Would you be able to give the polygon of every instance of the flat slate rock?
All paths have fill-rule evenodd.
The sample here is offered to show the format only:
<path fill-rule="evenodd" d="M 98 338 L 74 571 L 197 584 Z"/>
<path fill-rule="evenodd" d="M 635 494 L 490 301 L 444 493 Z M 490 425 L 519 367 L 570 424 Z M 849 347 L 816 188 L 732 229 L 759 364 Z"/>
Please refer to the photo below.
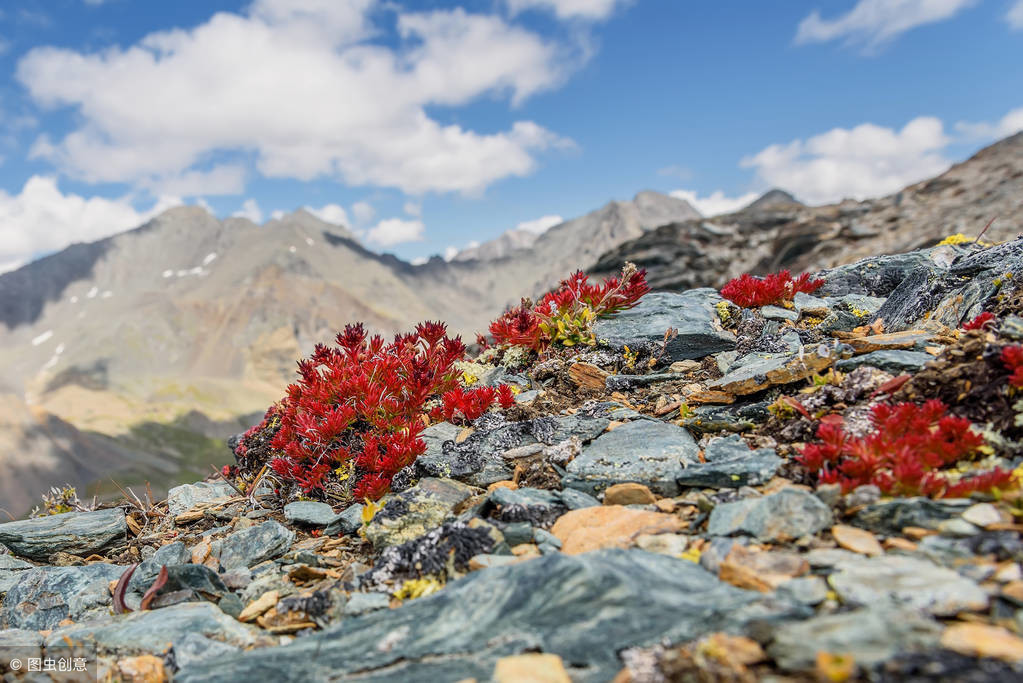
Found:
<path fill-rule="evenodd" d="M 738 434 L 712 439 L 704 450 L 706 462 L 692 465 L 685 468 L 677 479 L 679 485 L 685 487 L 725 487 L 738 488 L 744 486 L 755 486 L 766 483 L 775 475 L 782 462 L 773 449 L 764 448 L 752 450 Z"/>
<path fill-rule="evenodd" d="M 928 362 L 935 358 L 928 353 L 908 350 L 879 350 L 846 359 L 842 359 L 836 362 L 836 368 L 844 373 L 862 366 L 871 366 L 896 375 L 905 372 L 914 372 L 920 370 Z"/>
<path fill-rule="evenodd" d="M 945 499 L 937 500 L 921 497 L 896 498 L 871 504 L 857 513 L 853 521 L 855 525 L 883 534 L 899 534 L 904 527 L 912 526 L 936 530 L 942 522 L 959 516 L 974 503 L 968 499 Z"/>
<path fill-rule="evenodd" d="M 536 650 L 557 655 L 572 665 L 572 680 L 585 683 L 611 680 L 622 667 L 617 652 L 629 647 L 653 645 L 663 640 L 680 643 L 714 631 L 738 629 L 753 620 L 767 623 L 787 616 L 806 617 L 809 609 L 725 584 L 692 562 L 636 550 L 615 549 L 570 556 L 556 553 L 523 563 L 487 569 L 448 584 L 443 591 L 396 608 L 349 619 L 325 631 L 277 648 L 255 650 L 182 669 L 174 679 L 180 683 L 257 680 L 304 681 L 342 679 L 357 672 L 359 681 L 458 680 L 469 678 L 490 680 L 497 658 Z"/>
<path fill-rule="evenodd" d="M 196 505 L 226 499 L 237 495 L 235 489 L 225 482 L 198 482 L 194 484 L 187 484 L 171 488 L 168 492 L 167 502 L 170 515 L 174 517 L 188 511 Z"/>
<path fill-rule="evenodd" d="M 332 523 L 338 516 L 328 504 L 315 501 L 296 501 L 286 504 L 284 510 L 285 519 L 290 523 L 316 527 L 324 527 Z"/>
<path fill-rule="evenodd" d="M 724 536 L 739 533 L 751 535 L 762 541 L 788 541 L 814 534 L 831 525 L 833 521 L 832 510 L 815 496 L 801 489 L 787 488 L 774 494 L 717 505 L 710 514 L 707 531 L 708 535 Z"/>
<path fill-rule="evenodd" d="M 595 337 L 618 349 L 627 345 L 634 350 L 649 349 L 663 343 L 666 330 L 670 328 L 677 330 L 677 336 L 667 342 L 664 358 L 673 361 L 701 358 L 714 353 L 733 349 L 736 344 L 735 335 L 722 329 L 715 305 L 723 300 L 715 289 L 702 288 L 679 293 L 657 292 L 648 294 L 633 308 L 597 322 L 594 326 Z"/>
<path fill-rule="evenodd" d="M 183 542 L 175 542 L 161 547 L 150 557 L 141 562 L 135 571 L 129 584 L 129 590 L 144 593 L 157 578 L 162 567 L 186 564 L 191 561 L 191 553 Z"/>
<path fill-rule="evenodd" d="M 596 439 L 567 465 L 563 486 L 594 494 L 616 483 L 632 482 L 639 483 L 664 496 L 676 496 L 680 490 L 677 481 L 686 466 L 698 463 L 699 447 L 686 429 L 668 423 L 648 421 L 635 421 L 620 426 Z"/>
<path fill-rule="evenodd" d="M 865 559 L 857 559 L 837 564 L 828 580 L 843 603 L 870 606 L 881 604 L 891 604 L 897 607 L 923 611 L 936 616 L 952 616 L 962 611 L 982 611 L 988 606 L 988 597 L 984 590 L 973 581 L 950 569 L 938 566 L 926 560 L 902 556 L 893 555 Z"/>
<path fill-rule="evenodd" d="M 45 560 L 54 553 L 63 552 L 84 556 L 99 552 L 125 538 L 127 529 L 124 511 L 120 507 L 86 512 L 72 512 L 0 524 L 0 541 L 15 554 L 35 560 Z"/>
<path fill-rule="evenodd" d="M 417 485 L 397 494 L 390 494 L 381 501 L 383 506 L 365 528 L 366 536 L 377 549 L 401 544 L 416 538 L 454 518 L 454 509 L 461 503 L 476 493 L 475 489 L 452 479 L 424 478 Z"/>
<path fill-rule="evenodd" d="M 568 488 L 561 491 L 540 489 L 526 487 L 511 489 L 502 487 L 490 492 L 480 511 L 481 516 L 492 518 L 511 525 L 528 522 L 529 525 L 548 528 L 562 515 L 569 510 L 599 506 L 600 502 L 595 498 L 583 492 Z M 534 535 L 530 528 L 529 535 Z"/>
<path fill-rule="evenodd" d="M 773 642 L 768 648 L 768 653 L 785 670 L 810 671 L 814 669 L 818 652 L 840 653 L 850 656 L 858 665 L 869 666 L 886 661 L 897 655 L 909 652 L 925 652 L 937 649 L 943 627 L 936 621 L 912 610 L 900 611 L 888 608 L 856 610 L 842 613 L 819 616 L 805 621 L 789 623 L 775 629 Z"/>
<path fill-rule="evenodd" d="M 52 629 L 65 619 L 69 618 L 77 621 L 90 616 L 105 614 L 109 611 L 112 602 L 109 583 L 119 579 L 127 568 L 108 564 L 94 564 L 80 567 L 39 567 L 24 571 L 16 584 L 8 591 L 0 612 L 0 625 L 4 628 L 17 628 L 37 630 Z"/>
<path fill-rule="evenodd" d="M 221 566 L 226 570 L 242 567 L 251 567 L 264 561 L 277 558 L 285 553 L 290 547 L 295 537 L 295 533 L 277 522 L 272 520 L 235 532 L 224 538 L 220 558 Z"/>
<path fill-rule="evenodd" d="M 200 635 L 237 647 L 251 646 L 257 639 L 258 633 L 255 628 L 246 625 L 225 614 L 213 604 L 206 602 L 196 602 L 176 605 L 160 609 L 115 616 L 102 623 L 80 623 L 56 630 L 45 639 L 47 648 L 65 643 L 65 638 L 79 642 L 85 641 L 94 644 L 101 653 L 112 653 L 120 655 L 141 654 L 162 654 L 171 646 L 193 635 Z"/>
<path fill-rule="evenodd" d="M 7 592 L 17 581 L 23 571 L 33 568 L 35 565 L 10 555 L 0 555 L 0 595 Z"/>

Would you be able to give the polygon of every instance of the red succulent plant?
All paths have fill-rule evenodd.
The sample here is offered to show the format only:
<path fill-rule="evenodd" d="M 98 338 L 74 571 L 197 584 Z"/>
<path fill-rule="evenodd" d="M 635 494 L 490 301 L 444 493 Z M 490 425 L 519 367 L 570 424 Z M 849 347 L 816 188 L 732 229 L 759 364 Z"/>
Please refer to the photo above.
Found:
<path fill-rule="evenodd" d="M 645 279 L 646 271 L 637 269 L 633 264 L 627 262 L 620 277 L 611 277 L 599 285 L 590 283 L 586 274 L 579 270 L 561 282 L 559 288 L 548 293 L 534 306 L 527 298 L 489 325 L 489 331 L 498 344 L 523 347 L 541 353 L 556 341 L 570 345 L 591 336 L 589 326 L 592 321 L 634 307 L 650 289 Z"/>
<path fill-rule="evenodd" d="M 307 494 L 322 490 L 330 482 L 344 483 L 354 497 L 376 499 L 386 493 L 395 474 L 415 461 L 426 449 L 420 434 L 425 426 L 426 402 L 442 399 L 442 411 L 448 419 L 470 421 L 482 415 L 495 401 L 507 406 L 514 400 L 509 387 L 480 387 L 466 390 L 459 386 L 456 362 L 464 358 L 466 348 L 459 338 L 448 338 L 444 324 L 428 322 L 418 325 L 414 333 L 396 336 L 389 344 L 380 336 L 368 336 L 362 325 L 349 325 L 336 337 L 337 347 L 317 346 L 311 357 L 298 362 L 299 381 L 289 386 L 285 398 L 267 412 L 263 422 L 247 432 L 234 452 L 244 457 L 252 438 L 271 428 L 276 430 L 268 444 L 274 457 L 270 465 L 279 476 L 300 486 Z"/>
<path fill-rule="evenodd" d="M 1009 383 L 1014 387 L 1019 388 L 1023 388 L 1023 346 L 1019 345 L 1008 345 L 1002 348 L 1001 355 L 1001 360 L 1005 366 L 1011 373 L 1008 379 Z"/>
<path fill-rule="evenodd" d="M 801 292 L 810 294 L 824 285 L 824 279 L 812 279 L 809 273 L 804 273 L 793 279 L 790 270 L 783 270 L 777 273 L 770 274 L 762 278 L 745 274 L 728 282 L 721 290 L 721 295 L 741 307 L 748 308 L 782 304 L 792 301 L 796 293 Z"/>
<path fill-rule="evenodd" d="M 872 409 L 873 432 L 857 438 L 846 433 L 840 423 L 824 422 L 817 430 L 818 443 L 804 446 L 797 460 L 819 476 L 819 482 L 840 484 L 845 492 L 866 484 L 877 485 L 884 494 L 956 497 L 1009 485 L 1012 471 L 996 468 L 954 481 L 942 469 L 964 459 L 975 456 L 984 442 L 982 437 L 973 431 L 968 419 L 947 415 L 945 404 L 938 400 L 930 400 L 923 404 L 903 403 L 893 405 L 877 404 Z"/>

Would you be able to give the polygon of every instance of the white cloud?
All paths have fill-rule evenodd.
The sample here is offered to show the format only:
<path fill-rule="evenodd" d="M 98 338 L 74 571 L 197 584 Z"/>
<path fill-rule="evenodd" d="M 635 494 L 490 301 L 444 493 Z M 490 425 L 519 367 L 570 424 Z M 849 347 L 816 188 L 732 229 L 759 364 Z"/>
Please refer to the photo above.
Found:
<path fill-rule="evenodd" d="M 955 124 L 955 130 L 971 140 L 990 140 L 1007 137 L 1023 130 L 1023 106 L 1009 112 L 998 121 L 993 123 L 985 122 L 959 122 Z"/>
<path fill-rule="evenodd" d="M 275 220 L 279 220 L 283 218 L 286 214 L 286 212 L 282 210 L 278 209 L 271 212 L 271 218 Z"/>
<path fill-rule="evenodd" d="M 126 199 L 85 198 L 72 193 L 64 194 L 59 189 L 55 178 L 42 176 L 33 176 L 27 180 L 19 194 L 12 195 L 0 190 L 0 260 L 1 268 L 15 267 L 41 254 L 61 249 L 73 242 L 93 241 L 140 225 L 158 213 L 181 203 L 178 198 L 166 197 L 157 201 L 147 210 L 139 211 Z"/>
<path fill-rule="evenodd" d="M 443 255 L 444 261 L 451 261 L 460 251 L 457 247 L 449 245 L 445 250 Z"/>
<path fill-rule="evenodd" d="M 406 214 L 410 216 L 420 217 L 422 214 L 422 205 L 418 203 L 412 202 L 405 202 L 403 209 Z"/>
<path fill-rule="evenodd" d="M 615 0 L 508 0 L 509 9 L 514 14 L 530 9 L 541 9 L 553 12 L 558 18 L 563 19 L 575 18 L 593 21 L 606 19 L 620 6 L 629 1 Z"/>
<path fill-rule="evenodd" d="M 395 186 L 411 194 L 453 191 L 475 194 L 502 177 L 527 175 L 535 168 L 537 152 L 571 143 L 531 121 L 517 121 L 504 131 L 481 133 L 456 125 L 445 125 L 427 115 L 428 106 L 458 107 L 485 96 L 506 97 L 515 105 L 534 94 L 557 86 L 583 61 L 586 51 L 578 45 L 563 44 L 493 15 L 470 14 L 461 9 L 407 13 L 376 0 L 257 0 L 242 14 L 219 12 L 198 27 L 151 33 L 132 46 L 87 53 L 56 47 L 35 47 L 18 62 L 17 77 L 37 104 L 50 108 L 73 108 L 81 124 L 58 142 L 40 138 L 33 151 L 73 177 L 90 182 L 124 182 L 158 187 L 192 171 L 213 153 L 224 159 L 254 155 L 256 167 L 264 176 L 306 180 L 325 176 L 353 185 Z M 387 13 L 396 13 L 396 40 L 375 40 L 391 23 Z M 383 17 L 379 28 L 370 21 Z"/>
<path fill-rule="evenodd" d="M 323 221 L 337 225 L 344 226 L 349 226 L 349 221 L 347 213 L 343 207 L 335 203 L 331 203 L 317 209 L 309 206 L 304 207 L 307 211 Z"/>
<path fill-rule="evenodd" d="M 429 260 L 429 258 L 424 256 L 417 257 L 413 258 L 408 262 L 413 266 L 417 266 L 426 264 Z"/>
<path fill-rule="evenodd" d="M 384 247 L 410 242 L 422 241 L 424 237 L 425 226 L 420 220 L 407 220 L 396 218 L 389 218 L 381 221 L 365 234 L 368 241 Z"/>
<path fill-rule="evenodd" d="M 245 218 L 257 224 L 262 224 L 263 213 L 255 199 L 249 198 L 243 202 L 242 207 L 231 215 L 237 217 Z"/>
<path fill-rule="evenodd" d="M 246 171 L 243 166 L 236 164 L 226 164 L 213 167 L 209 171 L 191 170 L 157 179 L 149 179 L 140 184 L 155 194 L 166 194 L 185 197 L 192 197 L 202 195 L 232 195 L 244 192 Z"/>
<path fill-rule="evenodd" d="M 944 133 L 942 121 L 932 117 L 918 117 L 906 124 L 900 131 L 867 123 L 848 129 L 837 128 L 822 134 L 784 144 L 774 144 L 741 161 L 741 166 L 756 169 L 757 175 L 765 186 L 782 188 L 811 204 L 826 203 L 848 198 L 864 199 L 894 192 L 906 186 L 945 171 L 951 163 L 942 153 L 949 140 Z"/>
<path fill-rule="evenodd" d="M 834 19 L 822 19 L 816 9 L 800 22 L 795 39 L 796 44 L 823 42 L 840 39 L 851 45 L 861 45 L 868 51 L 874 50 L 893 40 L 903 33 L 920 26 L 949 19 L 961 11 L 977 2 L 977 0 L 860 0 L 850 11 Z"/>
<path fill-rule="evenodd" d="M 559 215 L 546 215 L 539 218 L 518 223 L 515 229 L 523 230 L 537 234 L 541 234 L 545 232 L 550 228 L 556 225 L 563 223 L 564 219 Z"/>
<path fill-rule="evenodd" d="M 730 213 L 734 212 L 746 206 L 756 199 L 759 195 L 755 193 L 749 193 L 734 197 L 728 197 L 720 189 L 705 197 L 699 197 L 695 191 L 681 189 L 670 192 L 671 196 L 686 201 L 704 216 L 708 217 Z"/>
<path fill-rule="evenodd" d="M 1005 19 L 1009 24 L 1011 29 L 1016 30 L 1023 30 L 1023 0 L 1017 0 L 1007 13 Z"/>
<path fill-rule="evenodd" d="M 352 205 L 352 212 L 357 222 L 362 223 L 367 223 L 373 220 L 376 214 L 376 212 L 373 206 L 367 202 L 363 201 L 359 201 Z"/>

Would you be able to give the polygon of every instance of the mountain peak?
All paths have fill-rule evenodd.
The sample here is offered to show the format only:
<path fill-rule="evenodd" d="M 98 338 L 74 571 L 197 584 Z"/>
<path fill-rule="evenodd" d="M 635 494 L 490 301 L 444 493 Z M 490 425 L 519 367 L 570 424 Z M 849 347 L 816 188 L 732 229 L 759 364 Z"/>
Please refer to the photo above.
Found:
<path fill-rule="evenodd" d="M 760 210 L 774 208 L 784 205 L 803 205 L 791 194 L 778 188 L 774 188 L 766 192 L 749 204 L 741 209 L 741 211 Z"/>

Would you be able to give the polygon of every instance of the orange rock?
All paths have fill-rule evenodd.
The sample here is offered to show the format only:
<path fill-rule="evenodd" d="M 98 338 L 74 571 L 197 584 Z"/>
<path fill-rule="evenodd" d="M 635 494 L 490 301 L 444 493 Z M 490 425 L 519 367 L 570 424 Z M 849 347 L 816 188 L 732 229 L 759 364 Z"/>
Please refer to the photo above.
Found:
<path fill-rule="evenodd" d="M 117 665 L 118 670 L 125 681 L 133 683 L 163 683 L 167 680 L 163 660 L 159 657 L 152 655 L 141 655 L 120 660 Z"/>
<path fill-rule="evenodd" d="M 488 492 L 491 492 L 497 489 L 502 488 L 506 488 L 512 490 L 518 489 L 518 485 L 516 482 L 509 480 L 505 480 L 492 483 L 487 488 Z"/>
<path fill-rule="evenodd" d="M 975 623 L 955 623 L 943 632 L 940 642 L 942 647 L 968 656 L 981 657 L 992 657 L 1011 662 L 1023 661 L 1023 640 L 1014 635 L 1005 628 Z"/>
<path fill-rule="evenodd" d="M 848 525 L 839 524 L 832 527 L 831 532 L 839 546 L 853 552 L 870 556 L 875 556 L 883 554 L 883 548 L 874 535 L 868 531 Z"/>
<path fill-rule="evenodd" d="M 915 540 L 919 540 L 925 537 L 939 533 L 935 530 L 912 526 L 907 526 L 902 529 L 902 533 L 903 535 Z"/>
<path fill-rule="evenodd" d="M 656 501 L 654 504 L 660 511 L 667 513 L 671 513 L 675 511 L 677 505 L 673 499 L 669 498 L 663 498 Z"/>
<path fill-rule="evenodd" d="M 604 505 L 652 504 L 656 502 L 656 498 L 649 488 L 644 485 L 630 482 L 626 483 L 614 484 L 606 489 L 604 499 Z"/>
<path fill-rule="evenodd" d="M 1006 597 L 1018 604 L 1023 604 L 1023 581 L 1017 580 L 1015 581 L 1011 581 L 1003 585 L 1001 589 L 1002 594 Z"/>
<path fill-rule="evenodd" d="M 917 550 L 917 544 L 901 537 L 889 537 L 883 543 L 883 547 L 890 550 L 900 550 L 910 552 Z"/>
<path fill-rule="evenodd" d="M 834 683 L 841 683 L 852 679 L 858 667 L 852 655 L 823 652 L 817 652 L 815 663 L 815 672 L 818 681 L 830 681 Z"/>
<path fill-rule="evenodd" d="M 578 554 L 602 548 L 614 547 L 625 548 L 631 546 L 635 537 L 641 534 L 671 533 L 680 530 L 680 523 L 676 517 L 658 512 L 631 509 L 618 505 L 607 505 L 569 511 L 556 521 L 551 531 L 562 543 L 562 552 L 568 554 Z"/>
<path fill-rule="evenodd" d="M 780 552 L 756 552 L 741 546 L 735 546 L 721 563 L 719 567 L 719 576 L 721 580 L 741 588 L 763 592 L 769 592 L 789 579 L 807 574 L 810 568 L 806 560 L 792 553 Z"/>
<path fill-rule="evenodd" d="M 605 381 L 610 374 L 597 366 L 590 363 L 582 362 L 576 362 L 571 365 L 568 370 L 569 379 L 578 386 L 601 391 L 605 390 Z"/>
<path fill-rule="evenodd" d="M 527 557 L 538 556 L 540 555 L 539 550 L 536 545 L 529 543 L 525 543 L 514 546 L 511 549 L 512 554 L 519 557 Z"/>
<path fill-rule="evenodd" d="M 554 654 L 536 653 L 531 653 L 504 657 L 496 662 L 493 679 L 497 683 L 572 683 L 560 657 Z"/>

